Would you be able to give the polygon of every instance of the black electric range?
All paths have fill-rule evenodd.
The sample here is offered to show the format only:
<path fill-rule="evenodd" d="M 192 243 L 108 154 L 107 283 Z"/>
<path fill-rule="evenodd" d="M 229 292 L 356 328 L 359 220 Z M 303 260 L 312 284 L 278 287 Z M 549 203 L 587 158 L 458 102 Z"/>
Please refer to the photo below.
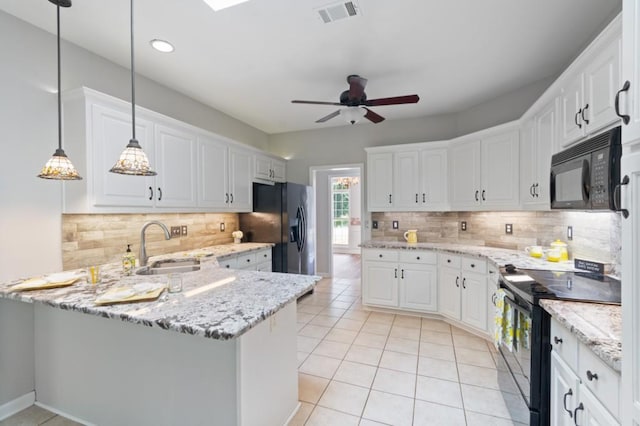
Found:
<path fill-rule="evenodd" d="M 515 381 L 530 412 L 529 424 L 533 426 L 550 426 L 550 365 L 551 359 L 550 316 L 539 304 L 539 299 L 550 299 L 611 304 L 621 304 L 620 281 L 610 277 L 589 272 L 576 272 L 517 269 L 510 265 L 500 268 L 500 287 L 505 291 L 504 304 L 510 306 L 510 321 L 514 329 L 529 329 L 530 333 L 514 333 L 513 344 L 509 345 L 504 341 L 500 347 L 500 351 L 511 375 Z"/>

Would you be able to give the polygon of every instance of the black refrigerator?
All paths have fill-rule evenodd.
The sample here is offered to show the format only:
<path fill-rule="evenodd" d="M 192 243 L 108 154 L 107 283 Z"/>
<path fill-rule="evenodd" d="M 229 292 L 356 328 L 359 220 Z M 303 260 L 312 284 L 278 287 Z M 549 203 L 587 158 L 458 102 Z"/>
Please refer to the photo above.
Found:
<path fill-rule="evenodd" d="M 274 243 L 272 262 L 272 271 L 279 272 L 315 275 L 315 246 L 314 199 L 312 187 L 288 182 L 271 185 L 253 183 L 253 213 L 239 213 L 239 228 L 244 234 L 243 241 L 250 242 Z"/>

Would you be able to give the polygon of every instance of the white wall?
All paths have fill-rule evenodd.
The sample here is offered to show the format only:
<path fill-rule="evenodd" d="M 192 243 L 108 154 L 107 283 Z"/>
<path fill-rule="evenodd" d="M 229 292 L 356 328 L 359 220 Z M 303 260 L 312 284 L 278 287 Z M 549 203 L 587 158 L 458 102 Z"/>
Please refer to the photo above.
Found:
<path fill-rule="evenodd" d="M 61 183 L 35 178 L 40 169 L 52 154 L 57 144 L 56 51 L 56 37 L 1 11 L 0 12 L 0 39 L 4 40 L 0 70 L 0 144 L 3 154 L 0 172 L 0 277 L 1 281 L 53 271 L 61 269 Z M 265 150 L 268 141 L 267 134 L 145 78 L 137 77 L 136 82 L 136 101 L 142 106 Z M 126 100 L 130 100 L 130 78 L 128 70 L 74 45 L 63 42 L 62 49 L 63 68 L 62 91 L 85 86 Z M 73 162 L 75 153 L 66 151 Z"/>
<path fill-rule="evenodd" d="M 35 390 L 34 343 L 34 305 L 16 301 L 0 299 L 0 406 L 19 397 Z"/>

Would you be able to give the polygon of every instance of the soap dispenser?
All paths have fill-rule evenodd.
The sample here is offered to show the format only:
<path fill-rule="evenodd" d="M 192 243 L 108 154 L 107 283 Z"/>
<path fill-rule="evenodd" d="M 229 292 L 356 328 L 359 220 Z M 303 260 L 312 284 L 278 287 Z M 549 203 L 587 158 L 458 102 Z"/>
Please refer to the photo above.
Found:
<path fill-rule="evenodd" d="M 125 253 L 122 257 L 122 266 L 124 275 L 131 275 L 133 270 L 135 266 L 135 256 L 132 252 L 130 246 L 130 244 L 127 244 L 127 249 Z"/>

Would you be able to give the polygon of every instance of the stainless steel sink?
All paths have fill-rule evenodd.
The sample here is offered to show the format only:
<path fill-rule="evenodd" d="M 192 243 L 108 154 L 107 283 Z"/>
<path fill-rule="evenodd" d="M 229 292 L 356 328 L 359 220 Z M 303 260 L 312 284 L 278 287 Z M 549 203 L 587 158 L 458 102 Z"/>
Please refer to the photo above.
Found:
<path fill-rule="evenodd" d="M 166 259 L 153 262 L 151 265 L 140 268 L 136 271 L 136 275 L 158 275 L 174 273 L 179 273 L 192 272 L 200 270 L 200 262 L 198 259 L 189 258 L 185 259 Z"/>

